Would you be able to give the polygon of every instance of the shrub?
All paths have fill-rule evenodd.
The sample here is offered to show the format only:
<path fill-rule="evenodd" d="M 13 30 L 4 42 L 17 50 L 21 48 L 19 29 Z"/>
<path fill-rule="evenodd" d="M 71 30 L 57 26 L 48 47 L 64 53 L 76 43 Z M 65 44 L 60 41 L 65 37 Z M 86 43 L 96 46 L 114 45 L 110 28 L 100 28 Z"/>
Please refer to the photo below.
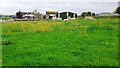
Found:
<path fill-rule="evenodd" d="M 2 41 L 2 45 L 10 45 L 12 42 L 8 40 L 4 41 Z"/>

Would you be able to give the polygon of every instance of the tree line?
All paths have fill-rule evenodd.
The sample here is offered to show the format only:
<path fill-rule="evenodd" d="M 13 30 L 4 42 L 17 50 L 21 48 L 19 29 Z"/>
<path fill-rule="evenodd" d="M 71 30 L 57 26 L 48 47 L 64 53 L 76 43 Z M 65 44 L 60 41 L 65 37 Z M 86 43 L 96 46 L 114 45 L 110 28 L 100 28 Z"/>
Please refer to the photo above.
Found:
<path fill-rule="evenodd" d="M 81 17 L 83 18 L 87 16 L 95 16 L 96 15 L 93 11 L 93 13 L 89 11 L 87 12 L 82 12 Z"/>

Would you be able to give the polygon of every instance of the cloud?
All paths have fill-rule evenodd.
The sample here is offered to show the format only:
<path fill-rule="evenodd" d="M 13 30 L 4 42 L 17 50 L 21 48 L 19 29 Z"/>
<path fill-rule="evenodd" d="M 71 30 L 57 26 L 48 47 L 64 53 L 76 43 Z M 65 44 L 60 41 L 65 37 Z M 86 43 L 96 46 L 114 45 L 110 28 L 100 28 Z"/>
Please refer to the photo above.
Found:
<path fill-rule="evenodd" d="M 118 2 L 120 0 L 8 0 L 8 2 Z"/>
<path fill-rule="evenodd" d="M 44 14 L 45 14 L 45 11 L 50 10 L 58 10 L 59 12 L 66 11 L 70 11 L 75 12 L 79 14 L 84 11 L 91 11 L 97 13 L 99 13 L 105 11 L 109 11 L 111 12 L 115 10 L 115 9 L 118 5 L 118 3 L 116 2 L 79 2 L 84 0 L 68 0 L 70 1 L 68 3 L 67 0 L 56 0 L 58 1 L 54 0 L 48 0 L 50 1 L 46 0 L 42 0 L 44 1 L 38 0 L 28 0 L 30 1 L 26 0 L 18 0 L 20 1 L 16 0 L 10 0 L 5 3 L 9 5 L 4 6 L 3 4 L 2 6 L 0 5 L 1 10 L 0 8 L 0 14 L 14 14 L 18 11 L 20 10 L 23 11 L 32 11 L 36 9 L 37 9 Z M 85 0 L 85 1 L 89 1 L 87 0 Z M 106 0 L 104 1 L 108 1 L 108 0 Z M 114 1 L 118 1 L 116 0 L 114 0 Z M 93 1 L 95 0 L 90 0 Z M 113 1 L 111 0 L 109 0 L 110 1 Z M 57 2 L 60 1 L 62 2 Z"/>

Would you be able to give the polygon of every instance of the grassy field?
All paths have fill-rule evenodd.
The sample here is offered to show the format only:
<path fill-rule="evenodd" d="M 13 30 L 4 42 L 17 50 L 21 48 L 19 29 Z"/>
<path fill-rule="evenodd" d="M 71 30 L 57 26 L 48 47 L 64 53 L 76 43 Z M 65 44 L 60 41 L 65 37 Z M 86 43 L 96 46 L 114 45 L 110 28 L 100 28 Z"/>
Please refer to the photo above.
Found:
<path fill-rule="evenodd" d="M 2 50 L 2 54 L 3 52 L 2 59 L 2 65 L 5 66 L 117 66 L 118 64 L 118 19 L 104 18 L 100 18 L 102 19 L 90 20 L 84 20 L 82 19 L 72 20 L 68 22 L 60 21 L 16 21 L 13 23 L 2 23 L 2 45 L 3 43 Z"/>

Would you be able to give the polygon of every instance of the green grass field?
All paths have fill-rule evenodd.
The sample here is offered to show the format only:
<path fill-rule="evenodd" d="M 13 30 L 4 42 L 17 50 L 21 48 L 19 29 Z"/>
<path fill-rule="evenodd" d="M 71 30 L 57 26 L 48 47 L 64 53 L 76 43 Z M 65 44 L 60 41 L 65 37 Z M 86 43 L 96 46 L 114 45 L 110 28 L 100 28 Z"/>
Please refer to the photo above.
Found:
<path fill-rule="evenodd" d="M 118 66 L 118 19 L 104 18 L 99 18 L 101 19 L 91 20 L 84 20 L 82 19 L 72 20 L 68 22 L 60 21 L 16 21 L 13 23 L 2 23 L 2 54 L 2 65 L 5 66 Z"/>

